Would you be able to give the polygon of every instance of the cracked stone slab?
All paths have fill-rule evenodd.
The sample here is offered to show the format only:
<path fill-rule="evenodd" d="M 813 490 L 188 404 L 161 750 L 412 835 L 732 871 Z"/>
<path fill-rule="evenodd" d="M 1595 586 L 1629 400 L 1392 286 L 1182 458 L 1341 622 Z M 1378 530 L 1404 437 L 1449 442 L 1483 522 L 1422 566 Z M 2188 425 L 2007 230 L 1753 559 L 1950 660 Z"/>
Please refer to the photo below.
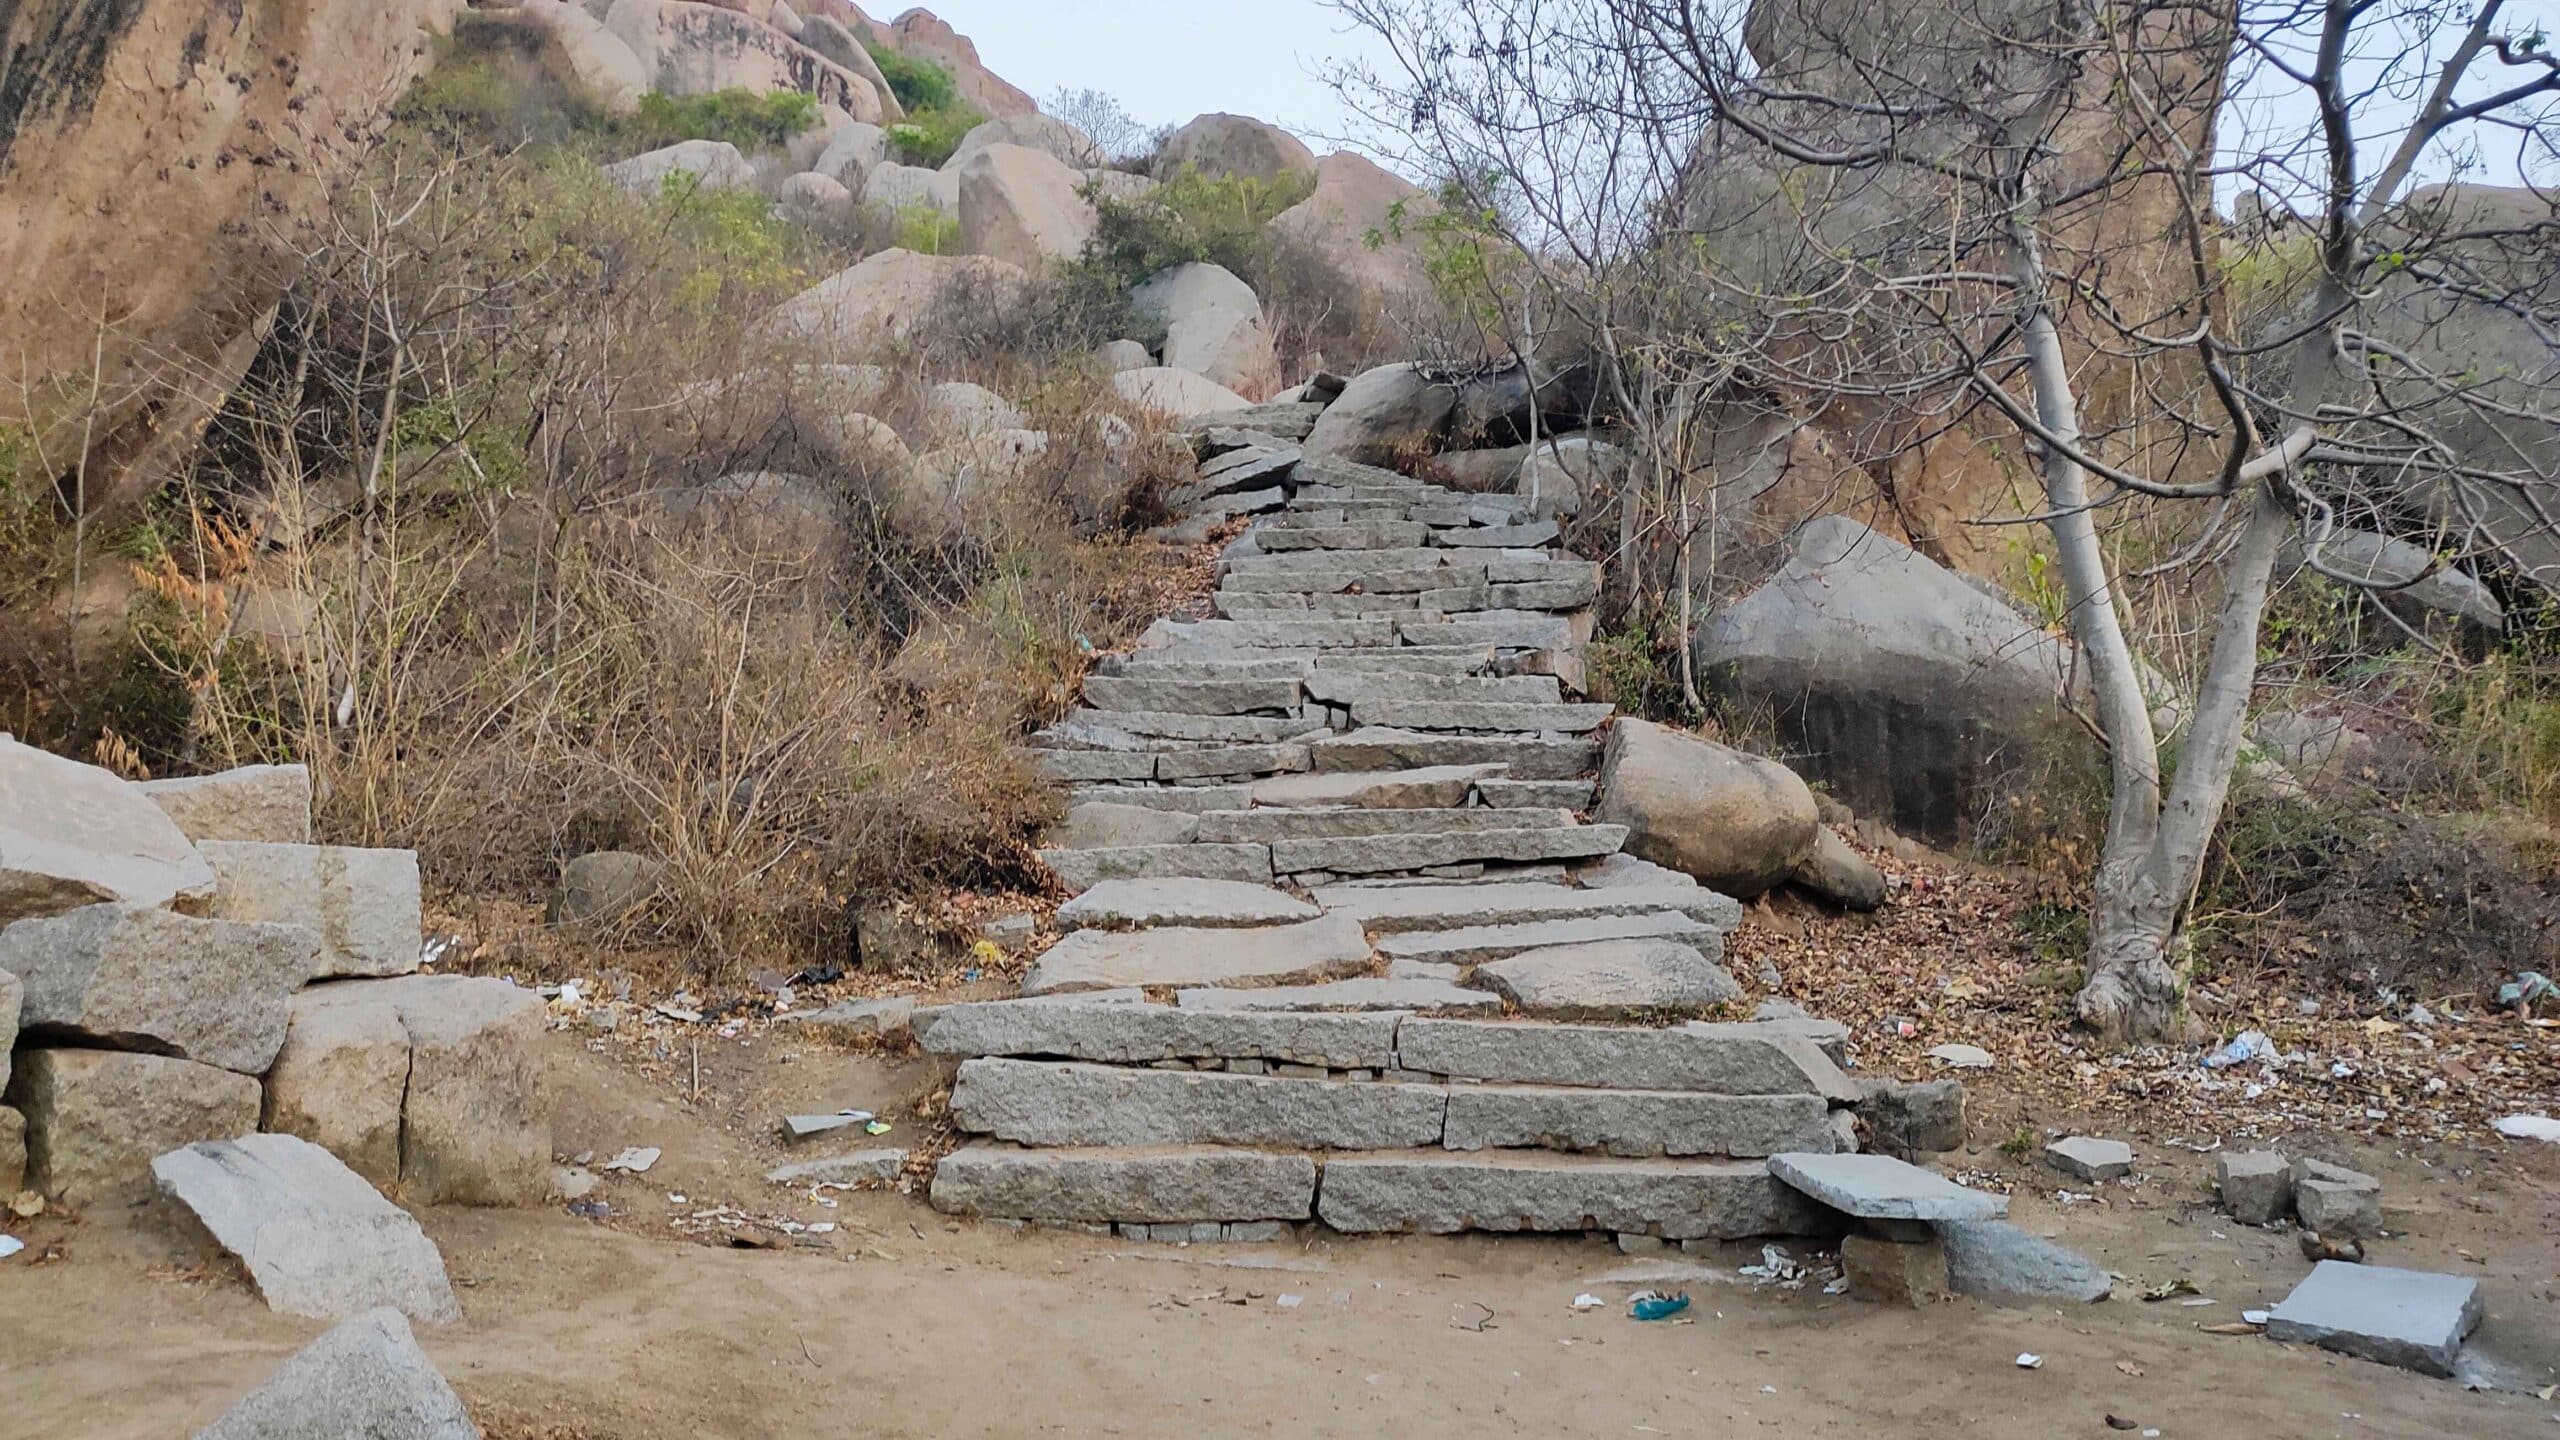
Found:
<path fill-rule="evenodd" d="M 1823 1233 L 1831 1227 L 1819 1210 L 1774 1180 L 1760 1163 L 1689 1159 L 1624 1159 L 1517 1151 L 1470 1153 L 1442 1152 L 1335 1157 L 1327 1160 L 1317 1215 L 1336 1229 L 1352 1232 L 1572 1232 L 1602 1230 L 1675 1239 L 1729 1239 Z"/>
<path fill-rule="evenodd" d="M 1831 1209 L 1863 1219 L 1932 1222 L 1998 1219 L 2007 1213 L 2007 1196 L 1968 1189 L 1910 1163 L 1880 1154 L 1781 1154 L 1770 1159 L 1770 1170 L 1778 1179 Z"/>
<path fill-rule="evenodd" d="M 1760 1158 L 1779 1153 L 1833 1148 L 1827 1101 L 1816 1095 L 1741 1096 L 1668 1091 L 1597 1090 L 1546 1086 L 1461 1085 L 1451 1087 L 1444 1145 L 1453 1151 L 1534 1148 L 1635 1158 L 1667 1155 Z"/>
<path fill-rule="evenodd" d="M 1425 731 L 1494 731 L 1539 734 L 1582 734 L 1598 729 L 1615 713 L 1615 706 L 1606 703 L 1530 704 L 1428 699 L 1363 699 L 1353 701 L 1350 708 L 1354 723 L 1360 726 Z"/>
<path fill-rule="evenodd" d="M 961 1064 L 949 1104 L 953 1123 L 966 1132 L 1041 1147 L 1136 1147 L 1216 1144 L 1323 1150 L 1402 1149 L 1441 1143 L 1447 1092 L 1438 1086 L 1284 1078 L 980 1057 Z"/>
<path fill-rule="evenodd" d="M 916 1028 L 925 1050 L 938 1055 L 1052 1056 L 1106 1063 L 1143 1064 L 1172 1059 L 1256 1059 L 1324 1066 L 1329 1069 L 1392 1069 L 1398 1014 L 1254 1013 L 1198 1010 L 1129 1003 L 1097 1004 L 1086 994 L 1051 999 L 968 1003 L 919 1012 Z"/>
<path fill-rule="evenodd" d="M 1176 1003 L 1185 1010 L 1256 1011 L 1392 1011 L 1501 1010 L 1501 998 L 1488 992 L 1460 986 L 1446 974 L 1354 978 L 1315 985 L 1270 987 L 1258 989 L 1189 989 L 1179 992 Z"/>
<path fill-rule="evenodd" d="M 1398 1066 L 1403 1069 L 1490 1082 L 1609 1089 L 1680 1090 L 1730 1095 L 1818 1095 L 1830 1100 L 1857 1094 L 1825 1054 L 1797 1035 L 1747 1024 L 1650 1028 L 1415 1017 L 1401 1025 L 1397 1039 Z"/>
<path fill-rule="evenodd" d="M 1218 929 L 1277 924 L 1317 919 L 1321 912 L 1312 904 L 1267 885 L 1223 880 L 1180 877 L 1107 881 L 1090 888 L 1062 906 L 1056 914 L 1062 929 L 1132 930 L 1166 926 Z"/>
<path fill-rule="evenodd" d="M 1226 747 L 1166 753 L 1157 758 L 1156 771 L 1159 778 L 1169 781 L 1189 779 L 1251 777 L 1308 771 L 1312 764 L 1311 751 L 1306 743 Z"/>
<path fill-rule="evenodd" d="M 1279 808 L 1331 808 L 1335 807 L 1445 809 L 1463 806 L 1469 793 L 1484 781 L 1506 774 L 1506 766 L 1496 763 L 1437 766 L 1376 772 L 1342 771 L 1294 775 L 1254 783 L 1251 790 L 1254 805 Z"/>
<path fill-rule="evenodd" d="M 239 1258 L 270 1308 L 291 1314 L 339 1321 L 385 1305 L 420 1323 L 447 1324 L 462 1318 L 439 1252 L 414 1221 L 326 1150 L 292 1135 L 259 1134 L 187 1145 L 156 1158 L 150 1167 L 161 1189 L 187 1208 L 223 1248 Z"/>
<path fill-rule="evenodd" d="M 1577 812 L 1588 810 L 1593 802 L 1596 785 L 1591 780 L 1526 780 L 1488 779 L 1477 784 L 1477 793 L 1486 806 L 1501 809 L 1528 809 L 1551 808 Z"/>
<path fill-rule="evenodd" d="M 1036 960 L 1022 987 L 1026 995 L 1127 986 L 1160 987 L 1247 985 L 1331 978 L 1364 970 L 1372 963 L 1369 943 L 1357 923 L 1344 918 L 1328 917 L 1297 924 L 1238 929 L 1163 928 L 1130 932 L 1083 930 L 1066 936 Z"/>
<path fill-rule="evenodd" d="M 1680 911 L 1666 910 L 1622 915 L 1601 915 L 1522 923 L 1463 927 L 1444 931 L 1408 931 L 1380 936 L 1376 946 L 1385 957 L 1450 964 L 1503 961 L 1514 956 L 1608 943 L 1659 940 L 1686 941 L 1694 948 L 1720 944 L 1723 931 Z"/>
<path fill-rule="evenodd" d="M 1257 532 L 1257 542 L 1267 555 L 1297 551 L 1369 551 L 1409 549 L 1424 545 L 1431 536 L 1427 526 L 1404 521 L 1383 520 L 1365 523 L 1321 526 L 1272 526 Z"/>
<path fill-rule="evenodd" d="M 165 910 L 99 903 L 54 916 L 22 920 L 0 931 L 0 970 L 16 975 L 24 989 L 17 1021 L 32 1039 L 149 1051 L 253 1076 L 267 1071 L 285 1040 L 290 997 L 320 968 L 321 935 L 303 926 L 189 918 Z M 413 932 L 409 945 L 413 965 L 418 944 Z"/>
<path fill-rule="evenodd" d="M 1474 981 L 1517 1005 L 1523 1013 L 1582 1018 L 1626 1017 L 1656 1011 L 1698 1013 L 1742 997 L 1744 991 L 1723 968 L 1693 946 L 1666 938 L 1630 938 L 1586 942 L 1525 951 L 1478 966 Z"/>
<path fill-rule="evenodd" d="M 2324 1259 L 2271 1313 L 2266 1333 L 2274 1340 L 2318 1347 L 2443 1378 L 2452 1377 L 2459 1348 L 2483 1317 L 2483 1304 L 2477 1282 L 2467 1277 Z"/>
<path fill-rule="evenodd" d="M 1266 883 L 1273 875 L 1269 847 L 1260 845 L 1190 843 L 1177 845 L 1148 845 L 1089 850 L 1044 849 L 1037 853 L 1069 889 L 1081 891 L 1112 880 L 1192 878 Z"/>
<path fill-rule="evenodd" d="M 1317 772 L 1376 772 L 1459 765 L 1502 764 L 1515 779 L 1568 779 L 1584 776 L 1598 765 L 1599 743 L 1587 737 L 1503 735 L 1473 736 L 1425 734 L 1411 729 L 1371 726 L 1315 741 L 1311 747 Z"/>
<path fill-rule="evenodd" d="M 1215 680 L 1176 680 L 1088 675 L 1083 684 L 1083 699 L 1100 712 L 1165 712 L 1200 715 L 1233 715 L 1294 709 L 1302 700 L 1301 683 L 1294 678 Z"/>
<path fill-rule="evenodd" d="M 1627 838 L 1625 826 L 1575 825 L 1542 829 L 1498 829 L 1460 833 L 1276 841 L 1271 847 L 1274 873 L 1287 874 L 1316 870 L 1342 874 L 1368 874 L 1481 861 L 1524 863 L 1582 858 L 1616 852 Z"/>
<path fill-rule="evenodd" d="M 1287 808 L 1267 807 L 1244 811 L 1210 812 L 1201 816 L 1200 840 L 1225 843 L 1269 843 L 1286 840 L 1461 835 L 1500 830 L 1561 829 L 1577 825 L 1573 814 L 1559 810 L 1497 810 L 1481 807 L 1441 809 L 1366 807 Z"/>
<path fill-rule="evenodd" d="M 2046 1145 L 2043 1154 L 2047 1163 L 2066 1174 L 2086 1182 L 2095 1182 L 2124 1177 L 2132 1172 L 2134 1157 L 2131 1145 L 2119 1140 L 2073 1135 Z"/>
<path fill-rule="evenodd" d="M 1086 1148 L 1033 1150 L 975 1142 L 947 1155 L 938 1165 L 929 1196 L 935 1209 L 951 1214 L 1090 1222 L 1168 1223 L 1210 1221 L 1305 1220 L 1313 1213 L 1318 1168 L 1311 1157 L 1211 1147 L 1139 1149 Z"/>
<path fill-rule="evenodd" d="M 1562 705 L 1561 683 L 1553 676 L 1533 675 L 1495 676 L 1471 675 L 1449 676 L 1416 675 L 1382 670 L 1365 672 L 1326 668 L 1311 673 L 1305 682 L 1309 698 L 1355 707 L 1362 701 L 1440 701 L 1529 706 Z"/>
<path fill-rule="evenodd" d="M 1506 882 L 1484 884 L 1338 885 L 1316 888 L 1312 897 L 1329 914 L 1351 915 L 1374 933 L 1384 935 L 1426 930 L 1451 930 L 1479 926 L 1532 924 L 1546 921 L 1673 912 L 1681 914 L 1726 934 L 1741 922 L 1737 901 L 1700 887 L 1634 885 L 1603 889 L 1578 889 L 1558 884 Z"/>
<path fill-rule="evenodd" d="M 1077 710 L 1043 734 L 1081 735 L 1111 733 L 1133 740 L 1176 740 L 1230 744 L 1277 743 L 1322 732 L 1324 727 L 1289 716 L 1199 715 L 1152 711 Z M 1129 748 L 1117 741 L 1101 748 Z"/>

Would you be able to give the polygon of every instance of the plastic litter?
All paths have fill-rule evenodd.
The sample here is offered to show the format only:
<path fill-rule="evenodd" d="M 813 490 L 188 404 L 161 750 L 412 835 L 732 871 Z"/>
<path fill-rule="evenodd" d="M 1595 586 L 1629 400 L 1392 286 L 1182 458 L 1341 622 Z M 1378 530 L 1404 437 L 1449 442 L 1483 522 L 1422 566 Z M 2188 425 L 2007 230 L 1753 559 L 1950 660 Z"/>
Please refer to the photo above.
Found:
<path fill-rule="evenodd" d="M 1279 1308 L 1286 1309 L 1296 1309 L 1304 1303 L 1304 1295 L 1284 1293 L 1277 1297 L 1276 1303 Z"/>
<path fill-rule="evenodd" d="M 2220 1069 L 2251 1063 L 2272 1064 L 2278 1060 L 2278 1051 L 2269 1037 L 2262 1032 L 2252 1030 L 2241 1033 L 2225 1045 L 2204 1057 L 2202 1064 L 2208 1069 Z"/>
<path fill-rule="evenodd" d="M 605 1164 L 602 1169 L 608 1172 L 621 1172 L 635 1174 L 642 1174 L 653 1168 L 663 1154 L 659 1147 L 634 1146 L 625 1148 Z"/>
<path fill-rule="evenodd" d="M 2538 1115 L 2510 1115 L 2494 1122 L 2494 1128 L 2501 1134 L 2510 1138 L 2539 1140 L 2548 1143 L 2560 1143 L 2560 1120 Z"/>
<path fill-rule="evenodd" d="M 1583 1312 L 1603 1308 L 1607 1303 L 1600 1297 L 1587 1293 L 1577 1294 L 1572 1303 L 1572 1308 L 1578 1312 Z"/>
<path fill-rule="evenodd" d="M 2515 981 L 2502 985 L 2497 992 L 2497 1002 L 2501 1008 L 2530 1009 L 2545 1000 L 2560 997 L 2560 988 L 2539 972 L 2525 971 L 2519 973 Z"/>
<path fill-rule="evenodd" d="M 25 1249 L 24 1242 L 12 1236 L 0 1235 L 0 1259 L 6 1259 Z"/>
<path fill-rule="evenodd" d="M 2040 1369 L 2044 1362 L 2041 1355 L 2030 1352 L 2022 1352 L 2017 1358 L 2015 1363 L 2019 1369 Z"/>
<path fill-rule="evenodd" d="M 1664 1320 L 1677 1315 L 1688 1309 L 1692 1301 L 1686 1293 L 1678 1292 L 1667 1293 L 1644 1291 L 1631 1297 L 1631 1315 L 1634 1320 L 1644 1322 Z"/>

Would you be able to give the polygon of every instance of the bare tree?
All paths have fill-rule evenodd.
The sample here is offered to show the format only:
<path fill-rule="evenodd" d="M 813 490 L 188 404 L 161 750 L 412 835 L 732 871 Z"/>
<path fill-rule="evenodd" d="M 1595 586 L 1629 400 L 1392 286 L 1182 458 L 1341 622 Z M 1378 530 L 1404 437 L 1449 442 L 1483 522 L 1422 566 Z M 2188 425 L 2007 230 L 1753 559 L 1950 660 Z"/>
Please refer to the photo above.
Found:
<path fill-rule="evenodd" d="M 2110 1040 L 2172 1039 L 2184 1029 L 2185 925 L 2246 739 L 2264 612 L 2284 553 L 2339 581 L 2393 591 L 2460 564 L 2548 581 L 2560 568 L 2552 511 L 2560 419 L 2552 260 L 2560 230 L 2548 193 L 2414 185 L 2491 164 L 2530 180 L 2560 163 L 2560 71 L 2546 38 L 2497 0 L 1960 0 L 1858 5 L 1832 0 L 1435 0 L 1336 0 L 1395 55 L 1395 70 L 1345 69 L 1340 88 L 1431 173 L 1457 176 L 1604 366 L 1645 459 L 1622 500 L 1622 535 L 1672 527 L 1685 565 L 1697 525 L 1686 425 L 1734 394 L 1854 433 L 1877 464 L 1923 452 L 1951 433 L 2007 438 L 2032 472 L 2042 503 L 1971 521 L 2036 525 L 2050 551 L 2109 761 L 2110 797 L 2079 1016 Z M 2184 580 L 2171 597 L 2212 634 L 2176 732 L 2164 738 L 2147 691 L 2125 561 L 2102 527 L 2129 514 L 2177 516 Z M 2299 281 L 2272 298 L 2238 295 L 2226 254 L 2242 245 L 2215 202 L 2244 193 L 2299 257 Z M 2342 530 L 2365 523 L 2418 537 L 2397 569 L 2333 557 Z M 2477 324 L 2507 327 L 2521 360 L 2483 365 L 2463 348 Z"/>
<path fill-rule="evenodd" d="M 1155 148 L 1155 132 L 1132 116 L 1116 97 L 1099 89 L 1061 87 L 1049 97 L 1042 108 L 1051 116 L 1077 127 L 1094 141 L 1100 162 L 1117 164 L 1142 157 Z"/>

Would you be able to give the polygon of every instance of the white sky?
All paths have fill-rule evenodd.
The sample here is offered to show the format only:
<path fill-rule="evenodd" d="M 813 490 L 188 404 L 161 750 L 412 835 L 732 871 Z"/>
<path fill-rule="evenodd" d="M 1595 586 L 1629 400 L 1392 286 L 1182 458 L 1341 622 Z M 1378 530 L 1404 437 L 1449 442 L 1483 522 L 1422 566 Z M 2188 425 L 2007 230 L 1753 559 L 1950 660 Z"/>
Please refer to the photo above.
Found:
<path fill-rule="evenodd" d="M 1281 125 L 1314 140 L 1338 137 L 1352 127 L 1316 69 L 1366 43 L 1318 0 L 930 0 L 927 7 L 974 41 L 987 68 L 1044 103 L 1060 88 L 1104 90 L 1149 128 L 1215 112 L 1242 114 Z M 893 18 L 903 6 L 865 6 L 881 19 Z"/>

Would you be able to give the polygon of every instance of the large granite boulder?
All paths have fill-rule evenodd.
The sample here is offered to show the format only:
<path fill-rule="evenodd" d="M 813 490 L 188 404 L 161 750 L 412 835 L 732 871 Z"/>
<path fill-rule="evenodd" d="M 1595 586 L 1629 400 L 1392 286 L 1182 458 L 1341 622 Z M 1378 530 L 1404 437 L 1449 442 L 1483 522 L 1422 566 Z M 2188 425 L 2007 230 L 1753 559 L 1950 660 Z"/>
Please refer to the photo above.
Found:
<path fill-rule="evenodd" d="M 343 1321 L 285 1362 L 268 1380 L 240 1400 L 196 1436 L 198 1440 L 480 1440 L 480 1433 L 455 1393 L 417 1344 L 406 1317 L 387 1305 Z"/>
<path fill-rule="evenodd" d="M 859 199 L 863 207 L 878 214 L 902 221 L 912 215 L 955 222 L 959 215 L 959 187 L 956 173 L 884 161 L 873 166 L 865 177 Z"/>
<path fill-rule="evenodd" d="M 304 926 L 196 919 L 153 908 L 100 903 L 58 916 L 21 920 L 0 931 L 0 971 L 13 972 L 25 989 L 20 1024 L 34 1039 L 146 1050 L 250 1075 L 266 1072 L 284 1041 L 288 997 L 308 980 L 320 962 L 320 935 Z"/>
<path fill-rule="evenodd" d="M 1020 267 L 985 256 L 932 256 L 893 248 L 873 255 L 781 304 L 769 318 L 766 327 L 779 340 L 802 342 L 823 355 L 853 360 L 906 338 L 955 285 L 1000 295 L 1026 280 Z"/>
<path fill-rule="evenodd" d="M 1361 155 L 1346 151 L 1325 156 L 1316 167 L 1314 187 L 1308 197 L 1273 219 L 1272 231 L 1317 251 L 1346 276 L 1369 292 L 1367 300 L 1395 305 L 1421 303 L 1434 293 L 1423 255 L 1421 225 L 1437 208 L 1421 189 Z M 1382 243 L 1370 245 L 1373 234 Z"/>
<path fill-rule="evenodd" d="M 806 17 L 793 37 L 806 48 L 870 83 L 878 94 L 883 112 L 879 124 L 895 123 L 905 119 L 905 111 L 875 59 L 861 40 L 836 17 L 819 14 Z"/>
<path fill-rule="evenodd" d="M 998 144 L 1016 145 L 1042 152 L 1080 172 L 1099 166 L 1104 158 L 1094 139 L 1068 122 L 1040 113 L 995 118 L 968 131 L 942 168 L 955 169 L 982 148 Z"/>
<path fill-rule="evenodd" d="M 1157 167 L 1168 178 L 1188 168 L 1213 178 L 1244 177 L 1271 182 L 1303 183 L 1313 187 L 1319 167 L 1313 152 L 1294 135 L 1267 122 L 1231 114 L 1215 113 L 1199 116 L 1170 135 L 1158 152 Z"/>
<path fill-rule="evenodd" d="M 735 145 L 722 141 L 695 139 L 683 141 L 604 166 L 603 173 L 619 187 L 640 195 L 659 195 L 671 178 L 686 177 L 703 192 L 753 188 L 757 183 L 757 172 Z"/>
<path fill-rule="evenodd" d="M 1901 544 L 1845 516 L 1825 516 L 1802 525 L 1789 537 L 1785 563 L 1761 586 L 1717 611 L 1698 631 L 1694 649 L 1700 673 L 1728 701 L 1769 711 L 1793 765 L 1858 814 L 1885 820 L 1899 831 L 1943 843 L 1957 840 L 2007 781 L 2088 751 L 2086 737 L 2067 722 L 2060 702 L 2075 678 L 2071 647 L 2000 599 Z"/>
<path fill-rule="evenodd" d="M 107 901 L 156 906 L 201 898 L 213 890 L 213 871 L 175 822 L 146 796 L 104 769 L 70 761 L 0 735 L 0 923 Z"/>
<path fill-rule="evenodd" d="M 1630 827 L 1625 849 L 1639 857 L 1691 875 L 1710 888 L 1738 898 L 1753 898 L 1789 878 L 1815 850 L 1820 830 L 1815 800 L 1805 782 L 1786 766 L 1670 728 L 1629 717 L 1614 723 L 1604 757 L 1594 821 Z"/>
<path fill-rule="evenodd" d="M 1188 370 L 1160 366 L 1122 370 L 1110 376 L 1114 392 L 1133 405 L 1177 420 L 1249 409 L 1253 403 L 1240 394 Z"/>
<path fill-rule="evenodd" d="M 540 37 L 540 55 L 553 72 L 614 115 L 635 113 L 642 97 L 653 88 L 651 67 L 643 64 L 627 42 L 605 25 L 600 16 L 568 0 L 519 0 L 515 11 L 480 12 L 473 17 L 483 23 L 511 21 Z"/>
<path fill-rule="evenodd" d="M 870 174 L 887 159 L 887 133 L 879 125 L 851 122 L 837 127 L 810 166 L 810 172 L 834 179 L 858 197 L 864 193 Z"/>
<path fill-rule="evenodd" d="M 1228 388 L 1265 387 L 1277 376 L 1278 362 L 1273 343 L 1262 322 L 1260 301 L 1249 286 L 1221 266 L 1194 261 L 1153 275 L 1131 291 L 1131 311 L 1141 336 L 1160 347 L 1166 367 L 1192 371 Z"/>
<path fill-rule="evenodd" d="M 651 88 L 673 95 L 706 95 L 728 90 L 800 92 L 837 107 L 859 121 L 878 124 L 885 116 L 883 93 L 871 81 L 819 55 L 780 30 L 729 7 L 683 0 L 614 0 L 604 19 L 608 29 L 626 44 L 651 78 Z"/>
<path fill-rule="evenodd" d="M 852 192 L 841 182 L 829 176 L 809 171 L 787 177 L 778 188 L 776 195 L 777 210 L 786 218 L 800 225 L 816 227 L 848 220 L 854 215 L 858 203 Z"/>
<path fill-rule="evenodd" d="M 1031 96 L 986 69 L 973 42 L 928 10 L 916 7 L 900 14 L 886 27 L 887 41 L 900 53 L 934 61 L 950 73 L 959 96 L 973 108 L 994 118 L 1035 114 L 1039 106 Z"/>
<path fill-rule="evenodd" d="M 1028 269 L 1044 263 L 1075 258 L 1095 231 L 1099 218 L 1093 205 L 1083 197 L 1081 173 L 1046 153 L 1019 145 L 996 143 L 981 147 L 956 164 L 950 173 L 957 177 L 961 244 L 966 253 L 990 256 Z"/>
<path fill-rule="evenodd" d="M 1456 410 L 1457 387 L 1426 374 L 1418 364 L 1402 363 L 1373 368 L 1355 377 L 1322 413 L 1303 446 L 1308 458 L 1331 456 L 1365 464 L 1392 466 L 1400 462 L 1415 463 L 1437 450 Z"/>
<path fill-rule="evenodd" d="M 256 1131 L 261 1092 L 256 1078 L 176 1058 L 127 1052 L 77 1049 L 33 1049 L 19 1053 L 6 1099 L 24 1118 L 27 1185 L 78 1207 L 127 1199 L 148 1191 L 153 1158 L 195 1141 L 229 1139 Z"/>

